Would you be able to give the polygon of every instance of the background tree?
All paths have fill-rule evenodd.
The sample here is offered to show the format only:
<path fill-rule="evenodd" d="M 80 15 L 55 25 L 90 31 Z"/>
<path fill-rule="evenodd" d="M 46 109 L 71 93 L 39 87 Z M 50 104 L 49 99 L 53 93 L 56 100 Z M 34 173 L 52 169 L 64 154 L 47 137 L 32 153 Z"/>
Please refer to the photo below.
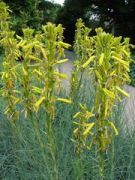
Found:
<path fill-rule="evenodd" d="M 88 4 L 89 6 L 89 0 L 65 0 L 63 7 L 58 11 L 58 15 L 57 18 L 56 23 L 62 23 L 65 28 L 65 32 L 64 34 L 67 42 L 71 43 L 73 40 L 75 32 L 75 25 L 78 18 L 82 18 L 86 25 L 87 24 L 88 26 L 89 20 L 88 16 L 87 18 L 87 13 L 89 9 Z"/>
<path fill-rule="evenodd" d="M 135 42 L 135 25 L 134 21 L 135 17 L 135 1 L 133 0 L 109 0 L 111 1 L 105 0 L 91 0 L 91 5 L 92 3 L 91 10 L 94 14 L 98 14 L 100 17 L 100 21 L 103 26 L 104 22 L 108 22 L 111 28 L 113 33 L 116 35 L 128 36 L 131 37 L 132 41 Z"/>
<path fill-rule="evenodd" d="M 43 19 L 42 24 L 46 24 L 46 22 L 51 22 L 55 23 L 57 16 L 58 12 L 61 8 L 61 5 L 59 4 L 48 1 L 42 0 L 39 5 L 39 10 L 42 11 L 43 15 Z"/>
<path fill-rule="evenodd" d="M 22 28 L 27 26 L 33 28 L 39 29 L 41 25 L 49 21 L 63 24 L 65 31 L 64 35 L 67 42 L 72 43 L 73 41 L 75 30 L 75 24 L 78 18 L 82 18 L 86 25 L 94 29 L 100 26 L 104 28 L 107 31 L 114 33 L 114 35 L 120 35 L 126 37 L 126 36 L 130 37 L 133 44 L 135 41 L 135 25 L 134 21 L 135 17 L 135 1 L 133 0 L 76 0 L 65 0 L 64 4 L 62 7 L 59 5 L 49 1 L 45 0 L 4 0 L 9 6 L 12 11 L 13 29 L 20 33 Z"/>
<path fill-rule="evenodd" d="M 64 5 L 60 10 L 58 13 L 57 22 L 58 23 L 62 23 L 66 29 L 65 32 L 65 36 L 67 40 L 67 41 L 72 42 L 73 40 L 75 28 L 75 23 L 77 19 L 81 17 L 87 26 L 92 26 L 90 27 L 94 28 L 101 26 L 107 31 L 114 33 L 114 35 L 120 35 L 125 37 L 127 36 L 131 38 L 133 43 L 134 42 L 135 36 L 135 25 L 134 21 L 135 17 L 135 1 L 133 0 L 81 0 L 65 0 Z"/>
<path fill-rule="evenodd" d="M 38 9 L 40 2 L 40 0 L 15 0 L 4 0 L 4 2 L 8 5 L 12 12 L 11 14 L 13 22 L 13 29 L 14 29 L 18 32 L 20 32 L 23 27 L 29 26 L 33 28 L 37 28 L 38 29 L 42 20 L 43 16 L 43 12 Z"/>
<path fill-rule="evenodd" d="M 42 24 L 44 24 L 49 21 L 54 22 L 56 17 L 57 9 L 61 7 L 60 6 L 51 2 L 44 0 L 7 0 L 3 0 L 9 7 L 11 10 L 12 11 L 11 14 L 13 24 L 12 25 L 13 29 L 17 31 L 20 35 L 21 31 L 22 33 L 21 29 L 27 27 L 38 29 L 40 28 Z"/>

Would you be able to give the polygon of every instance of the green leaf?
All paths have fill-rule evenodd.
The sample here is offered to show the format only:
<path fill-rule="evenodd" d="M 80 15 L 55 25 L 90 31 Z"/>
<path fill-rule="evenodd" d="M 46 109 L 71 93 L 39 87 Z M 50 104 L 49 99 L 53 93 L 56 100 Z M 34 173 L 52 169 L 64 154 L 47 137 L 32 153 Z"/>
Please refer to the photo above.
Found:
<path fill-rule="evenodd" d="M 128 52 L 123 48 L 122 50 L 127 57 L 130 57 L 130 53 Z"/>
<path fill-rule="evenodd" d="M 114 59 L 125 66 L 129 67 L 127 66 L 129 66 L 129 62 L 125 61 L 118 57 L 114 56 L 111 57 Z"/>
<path fill-rule="evenodd" d="M 38 87 L 34 86 L 32 87 L 32 91 L 34 91 L 36 93 L 41 94 L 42 93 L 42 89 Z"/>
<path fill-rule="evenodd" d="M 28 74 L 28 72 L 24 69 L 26 68 L 22 67 L 23 72 L 26 77 Z"/>
<path fill-rule="evenodd" d="M 103 88 L 103 90 L 105 93 L 107 95 L 113 99 L 115 99 L 115 96 L 114 92 L 111 91 L 105 88 Z"/>
<path fill-rule="evenodd" d="M 62 73 L 56 72 L 53 73 L 60 78 L 65 79 L 67 79 L 67 75 Z"/>
<path fill-rule="evenodd" d="M 119 87 L 117 85 L 116 88 L 119 92 L 127 97 L 130 97 L 130 95 Z"/>
<path fill-rule="evenodd" d="M 82 112 L 77 112 L 73 117 L 74 119 L 78 117 L 81 113 Z"/>
<path fill-rule="evenodd" d="M 36 109 L 38 110 L 40 106 L 45 99 L 45 97 L 41 97 L 35 104 Z"/>
<path fill-rule="evenodd" d="M 115 133 L 115 135 L 118 135 L 119 134 L 118 131 L 113 122 L 109 122 L 110 127 L 111 126 Z"/>
<path fill-rule="evenodd" d="M 76 128 L 73 132 L 73 134 L 76 134 L 78 132 L 78 128 Z"/>
<path fill-rule="evenodd" d="M 60 64 L 64 63 L 68 61 L 68 59 L 62 59 L 64 60 L 60 60 L 56 62 L 56 64 Z"/>
<path fill-rule="evenodd" d="M 29 55 L 29 57 L 30 59 L 35 61 L 42 62 L 42 60 L 38 58 L 31 55 Z"/>
<path fill-rule="evenodd" d="M 73 103 L 72 102 L 70 99 L 58 98 L 55 100 L 69 104 Z"/>
<path fill-rule="evenodd" d="M 62 42 L 62 41 L 57 42 L 60 43 L 58 44 L 67 49 L 71 46 L 71 45 L 67 43 Z"/>
<path fill-rule="evenodd" d="M 104 57 L 104 53 L 101 53 L 101 55 L 99 59 L 99 65 L 101 66 L 103 63 Z"/>
<path fill-rule="evenodd" d="M 101 82 L 103 79 L 99 72 L 96 70 L 95 69 L 95 73 L 97 77 Z"/>
<path fill-rule="evenodd" d="M 94 62 L 95 56 L 92 56 L 81 66 L 84 68 L 86 68 L 93 60 Z"/>
<path fill-rule="evenodd" d="M 96 123 L 89 123 L 89 125 L 83 133 L 84 137 L 85 136 L 89 133 L 90 133 L 90 131 L 93 127 L 95 124 Z"/>

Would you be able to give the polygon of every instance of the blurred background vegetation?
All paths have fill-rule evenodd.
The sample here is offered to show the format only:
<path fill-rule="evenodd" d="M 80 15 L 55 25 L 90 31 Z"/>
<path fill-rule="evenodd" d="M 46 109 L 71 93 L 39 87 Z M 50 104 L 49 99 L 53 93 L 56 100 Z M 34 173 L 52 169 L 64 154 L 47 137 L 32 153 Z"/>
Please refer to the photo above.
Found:
<path fill-rule="evenodd" d="M 11 12 L 10 16 L 12 17 L 12 27 L 19 35 L 22 33 L 21 30 L 22 28 L 31 27 L 29 28 L 34 28 L 38 30 L 41 26 L 43 24 L 44 24 L 49 21 L 54 22 L 56 18 L 58 9 L 62 7 L 58 4 L 53 3 L 49 1 L 43 0 L 21 0 L 23 1 L 17 0 L 3 0 L 3 2 L 4 2 L 8 5 Z"/>
<path fill-rule="evenodd" d="M 110 32 L 116 35 L 127 36 L 131 38 L 133 44 L 135 41 L 135 21 L 134 23 L 135 15 L 135 0 L 109 0 L 111 1 L 105 0 L 65 0 L 63 5 L 58 4 L 54 1 L 40 0 L 3 0 L 10 8 L 12 10 L 11 14 L 13 21 L 13 28 L 19 32 L 20 32 L 21 28 L 28 26 L 39 29 L 40 25 L 45 23 L 49 21 L 57 23 L 62 23 L 65 28 L 66 28 L 65 33 L 65 37 L 67 41 L 72 42 L 73 40 L 76 20 L 79 18 L 83 19 L 87 26 L 91 26 L 93 28 L 100 26 L 104 28 L 105 30 Z"/>
<path fill-rule="evenodd" d="M 135 42 L 135 21 L 134 23 L 135 15 L 135 1 L 133 0 L 81 0 L 65 0 L 63 7 L 60 9 L 57 17 L 57 21 L 63 24 L 66 28 L 66 37 L 70 38 L 69 37 L 71 34 L 71 39 L 69 40 L 72 40 L 74 31 L 74 25 L 77 19 L 81 17 L 87 25 L 91 26 L 91 28 L 94 28 L 100 26 L 104 28 L 106 30 L 114 34 L 115 35 L 127 36 L 131 38 L 132 42 Z"/>
<path fill-rule="evenodd" d="M 131 41 L 129 41 L 133 44 L 135 44 L 135 20 L 134 22 L 135 16 L 135 1 L 133 0 L 81 0 L 65 0 L 63 5 L 58 11 L 56 18 L 56 23 L 61 23 L 66 28 L 65 31 L 65 40 L 70 43 L 72 43 L 74 39 L 75 27 L 76 20 L 81 17 L 87 26 L 92 28 L 93 30 L 98 27 L 102 27 L 104 30 L 117 36 L 130 37 Z M 130 77 L 131 75 L 131 85 L 135 86 L 135 68 L 134 51 L 133 54 L 133 61 L 131 64 Z"/>
<path fill-rule="evenodd" d="M 133 0 L 75 0 L 60 0 L 63 1 L 63 5 L 59 4 L 54 0 L 20 0 L 2 0 L 7 4 L 11 10 L 12 24 L 12 29 L 16 31 L 20 36 L 22 33 L 22 28 L 29 27 L 39 30 L 42 24 L 47 24 L 45 23 L 49 21 L 57 24 L 61 23 L 65 29 L 64 34 L 65 38 L 64 40 L 69 43 L 72 44 L 74 40 L 75 28 L 75 24 L 78 18 L 82 18 L 86 25 L 92 28 L 94 34 L 94 29 L 99 26 L 104 28 L 104 30 L 113 34 L 116 36 L 130 37 L 131 43 L 135 44 L 135 20 L 134 22 L 135 16 L 135 1 Z M 135 85 L 135 66 L 134 61 L 131 65 L 131 70 L 130 74 L 132 79 L 131 85 Z"/>
<path fill-rule="evenodd" d="M 12 10 L 11 15 L 12 29 L 16 31 L 20 36 L 22 33 L 22 28 L 29 27 L 39 30 L 41 25 L 49 21 L 57 24 L 60 23 L 65 27 L 65 41 L 72 43 L 74 40 L 75 24 L 77 19 L 81 17 L 87 26 L 91 27 L 93 29 L 100 26 L 104 28 L 107 31 L 117 35 L 127 36 L 131 38 L 131 42 L 135 45 L 135 33 L 134 35 L 135 25 L 134 19 L 135 13 L 135 0 L 66 0 L 62 6 L 53 1 L 39 0 L 3 0 L 9 7 Z M 44 164 L 43 158 L 40 153 L 40 149 L 37 138 L 36 138 L 30 121 L 24 121 L 23 117 L 21 117 L 20 122 L 17 127 L 17 132 L 20 132 L 16 137 L 12 133 L 12 127 L 8 123 L 2 113 L 3 109 L 3 102 L 0 105 L 0 116 L 3 121 L 0 121 L 0 179 L 26 179 L 31 179 L 31 174 L 33 179 L 45 179 L 49 180 L 51 174 L 49 168 L 51 162 L 47 152 L 45 152 L 47 159 Z M 72 121 L 68 121 L 76 111 L 70 106 L 66 106 L 58 102 L 57 107 L 57 115 L 55 121 L 55 134 L 57 145 L 58 168 L 60 180 L 67 179 L 76 179 L 79 175 L 83 174 L 85 179 L 91 179 L 95 180 L 99 179 L 97 159 L 94 149 L 90 154 L 85 154 L 82 158 L 84 165 L 83 171 L 82 173 L 78 167 L 78 160 L 71 141 L 72 129 Z M 121 180 L 133 180 L 135 176 L 135 132 L 131 132 L 124 123 L 122 113 L 124 111 L 123 107 L 118 106 L 121 108 L 116 109 L 112 117 L 112 119 L 116 125 L 119 131 L 119 135 L 110 147 L 109 151 L 105 156 L 105 179 L 112 180 L 118 179 Z M 86 81 L 81 92 L 79 98 L 75 101 L 79 104 L 81 102 L 85 103 L 90 107 L 92 107 L 93 90 L 89 86 L 86 88 L 86 82 L 90 86 L 91 82 Z M 44 116 L 42 110 L 38 115 L 40 135 L 43 140 L 44 134 L 43 120 Z M 135 64 L 132 62 L 130 74 L 132 79 L 132 85 L 135 85 Z M 133 53 L 133 59 L 135 59 L 135 53 Z M 43 141 L 45 146 L 47 141 Z"/>

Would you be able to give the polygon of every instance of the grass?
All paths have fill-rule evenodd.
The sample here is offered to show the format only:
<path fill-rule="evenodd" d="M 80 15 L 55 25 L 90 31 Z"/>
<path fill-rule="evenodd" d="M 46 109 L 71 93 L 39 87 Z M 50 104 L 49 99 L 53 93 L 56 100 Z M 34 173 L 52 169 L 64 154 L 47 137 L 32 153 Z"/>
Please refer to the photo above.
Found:
<path fill-rule="evenodd" d="M 4 115 L 0 122 L 0 179 L 8 180 L 23 179 L 27 180 L 32 179 L 42 179 L 49 180 L 53 179 L 52 175 L 51 162 L 49 155 L 49 151 L 46 147 L 46 135 L 44 124 L 43 124 L 45 116 L 43 109 L 41 109 L 34 121 L 35 125 L 33 126 L 31 119 L 25 120 L 21 117 L 15 127 L 11 126 L 11 123 L 6 120 L 6 116 L 5 118 Z M 70 105 L 68 106 L 59 102 L 56 104 L 57 108 L 56 118 L 53 124 L 54 135 L 56 148 L 56 152 L 58 172 L 59 180 L 77 180 L 81 179 L 96 180 L 100 179 L 98 171 L 98 159 L 97 152 L 94 148 L 89 152 L 85 151 L 81 158 L 81 167 L 79 162 L 78 157 L 75 152 L 75 148 L 73 142 L 71 141 L 72 135 L 73 126 L 72 119 L 72 114 L 74 114 L 74 108 Z M 105 161 L 104 162 L 105 167 L 104 170 L 104 180 L 134 180 L 135 174 L 134 170 L 135 166 L 135 133 L 124 129 L 126 127 L 121 115 L 123 110 L 117 107 L 112 115 L 112 119 L 116 121 L 115 122 L 119 130 L 119 135 L 115 138 L 113 143 L 110 147 L 106 152 L 104 156 Z M 80 98 L 75 101 L 80 102 L 82 101 L 89 104 L 89 108 L 92 104 L 92 100 L 93 92 L 90 86 L 86 88 L 84 84 L 85 91 L 83 88 L 80 92 Z M 35 126 L 38 127 L 35 130 Z M 85 92 L 85 94 L 81 93 Z"/>
<path fill-rule="evenodd" d="M 35 121 L 35 126 L 33 126 L 31 119 L 25 120 L 21 116 L 15 128 L 11 124 L 2 113 L 3 111 L 3 105 L 4 103 L 1 97 L 0 110 L 0 175 L 0 179 L 7 180 L 26 179 L 24 180 L 34 179 L 38 179 L 53 180 L 52 174 L 51 161 L 48 154 L 49 154 L 46 143 L 47 142 L 45 134 L 46 134 L 45 129 L 44 123 L 45 114 L 43 109 L 40 110 Z M 57 110 L 55 120 L 53 126 L 55 140 L 58 172 L 59 180 L 78 180 L 82 179 L 91 180 L 96 180 L 100 179 L 99 173 L 98 160 L 98 155 L 97 151 L 93 148 L 90 152 L 85 151 L 81 158 L 81 166 L 77 156 L 75 152 L 75 148 L 73 142 L 71 141 L 72 137 L 73 126 L 72 115 L 76 113 L 77 109 L 70 105 L 68 106 L 62 103 L 57 102 L 56 107 Z M 124 122 L 122 114 L 123 110 L 122 105 L 116 107 L 112 115 L 112 120 L 114 120 L 119 131 L 119 135 L 115 138 L 113 143 L 107 151 L 104 157 L 105 161 L 104 162 L 105 167 L 104 172 L 104 180 L 134 180 L 135 174 L 135 132 L 126 127 L 128 125 Z M 92 105 L 94 93 L 91 87 L 90 82 L 84 81 L 82 88 L 79 93 L 79 99 L 74 100 L 78 103 L 81 102 L 86 103 L 88 107 L 91 107 Z M 40 142 L 42 142 L 42 149 Z M 37 128 L 33 128 L 36 126 Z M 12 128 L 14 128 L 14 132 Z M 34 130 L 38 130 L 37 132 Z"/>
<path fill-rule="evenodd" d="M 40 110 L 35 121 L 35 126 L 31 123 L 32 119 L 23 120 L 23 116 L 19 118 L 19 123 L 17 123 L 15 128 L 11 124 L 2 113 L 3 105 L 4 103 L 1 98 L 0 110 L 1 108 L 0 131 L 0 179 L 9 180 L 23 179 L 27 180 L 32 179 L 38 179 L 53 180 L 52 174 L 51 161 L 49 157 L 49 150 L 45 147 L 49 146 L 45 143 L 47 142 L 45 134 L 46 134 L 45 129 L 44 122 L 45 114 L 43 109 Z M 74 145 L 72 141 L 73 122 L 72 115 L 76 113 L 77 109 L 70 105 L 68 106 L 62 103 L 57 102 L 56 107 L 57 110 L 55 120 L 53 126 L 55 141 L 58 172 L 59 180 L 78 180 L 82 179 L 91 180 L 96 180 L 100 179 L 99 173 L 98 156 L 98 152 L 94 148 L 89 152 L 85 151 L 81 158 L 81 165 L 76 154 Z M 104 156 L 105 161 L 104 162 L 105 167 L 104 170 L 104 180 L 134 180 L 135 174 L 134 170 L 135 168 L 135 131 L 130 132 L 130 130 L 126 126 L 122 115 L 123 109 L 122 105 L 116 107 L 112 115 L 112 120 L 115 121 L 117 127 L 119 131 L 119 135 L 115 138 L 112 144 L 106 152 Z M 81 102 L 86 103 L 89 108 L 90 106 L 91 108 L 94 94 L 89 81 L 84 81 L 82 88 L 79 93 L 79 99 L 74 100 L 78 103 Z"/>
<path fill-rule="evenodd" d="M 71 84 L 76 86 L 71 93 L 71 97 L 66 97 L 63 91 L 60 97 L 67 99 L 57 98 L 55 92 L 55 87 L 64 75 L 54 71 L 54 67 L 63 61 L 59 61 L 64 49 L 70 46 L 63 42 L 63 29 L 61 25 L 56 25 L 49 23 L 42 27 L 43 32 L 33 35 L 34 29 L 23 29 L 25 39 L 16 41 L 14 33 L 8 27 L 8 11 L 5 4 L 2 4 L 1 28 L 3 33 L 1 46 L 5 48 L 4 71 L 2 78 L 3 82 L 3 91 L 2 95 L 7 102 L 7 107 L 2 97 L 1 100 L 0 143 L 0 179 L 22 179 L 69 180 L 94 180 L 134 179 L 134 173 L 134 132 L 129 130 L 125 129 L 125 125 L 120 107 L 112 113 L 113 100 L 122 96 L 118 93 L 128 95 L 118 87 L 124 85 L 128 80 L 129 56 L 130 52 L 128 39 L 124 39 L 124 43 L 121 43 L 121 38 L 116 38 L 106 33 L 100 28 L 96 30 L 97 34 L 96 37 L 89 37 L 90 28 L 85 27 L 81 19 L 78 20 L 75 46 L 76 52 L 80 58 Z M 80 78 L 81 82 L 74 78 L 82 72 L 88 70 L 95 78 L 94 84 L 95 90 L 95 94 L 92 88 L 90 79 L 84 79 Z M 80 110 L 79 108 L 82 103 L 87 104 L 88 110 L 81 106 L 83 113 L 79 112 L 79 128 L 75 131 L 73 136 L 74 125 L 73 115 Z M 15 59 L 21 56 L 21 52 L 23 59 L 21 70 L 16 66 Z M 92 141 L 92 146 L 91 152 L 83 148 L 87 140 Z M 38 83 L 41 82 L 42 88 L 33 88 L 33 84 Z M 2 114 L 4 104 L 6 107 L 5 115 L 7 115 L 8 119 Z M 91 117 L 95 118 L 95 122 L 86 122 Z M 112 139 L 114 134 L 118 135 L 117 127 L 119 130 L 119 137 Z M 63 102 L 71 103 L 69 98 L 73 99 L 73 103 L 65 105 Z M 73 144 L 72 139 L 78 143 L 78 147 Z M 84 152 L 79 154 L 75 153 L 78 149 Z M 37 64 L 31 64 L 32 58 Z M 107 121 L 111 114 L 112 121 Z M 92 125 L 96 126 L 93 131 L 91 131 Z M 44 107 L 40 106 L 44 101 Z M 37 82 L 33 81 L 34 76 Z M 116 129 L 114 124 L 118 124 Z M 95 101 L 93 106 L 93 98 Z M 93 108 L 93 111 L 88 111 Z M 111 142 L 113 143 L 108 147 Z M 19 92 L 14 90 L 20 90 Z"/>

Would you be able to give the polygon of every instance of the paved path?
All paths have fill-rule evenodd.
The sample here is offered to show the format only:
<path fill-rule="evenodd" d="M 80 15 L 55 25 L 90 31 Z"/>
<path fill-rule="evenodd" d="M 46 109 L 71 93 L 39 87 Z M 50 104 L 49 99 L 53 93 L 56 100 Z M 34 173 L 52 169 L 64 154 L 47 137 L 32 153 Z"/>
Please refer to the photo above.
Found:
<path fill-rule="evenodd" d="M 129 98 L 125 98 L 123 102 L 124 106 L 123 112 L 123 116 L 125 120 L 125 125 L 127 125 L 129 127 L 133 127 L 135 123 L 135 88 L 131 86 L 127 85 L 123 88 L 130 94 L 130 97 Z M 70 87 L 70 81 L 71 73 L 73 69 L 73 61 L 75 58 L 75 56 L 73 52 L 71 51 L 65 51 L 66 57 L 67 58 L 70 60 L 64 64 L 63 63 L 60 67 L 60 71 L 66 74 L 67 74 L 68 78 L 67 80 L 63 80 L 62 86 L 67 90 L 67 93 Z"/>
<path fill-rule="evenodd" d="M 73 62 L 75 58 L 75 54 L 71 51 L 65 51 L 66 58 L 69 60 L 65 63 L 60 65 L 60 69 L 61 73 L 65 73 L 66 74 L 68 78 L 65 80 L 63 80 L 62 86 L 65 87 L 63 88 L 67 90 L 68 93 L 70 86 L 70 80 L 71 74 L 73 70 Z"/>
<path fill-rule="evenodd" d="M 125 87 L 126 92 L 128 92 L 130 96 L 129 98 L 125 98 L 124 103 L 124 113 L 123 111 L 125 122 L 127 125 L 127 126 L 132 128 L 135 127 L 135 88 L 131 86 L 127 85 Z"/>

